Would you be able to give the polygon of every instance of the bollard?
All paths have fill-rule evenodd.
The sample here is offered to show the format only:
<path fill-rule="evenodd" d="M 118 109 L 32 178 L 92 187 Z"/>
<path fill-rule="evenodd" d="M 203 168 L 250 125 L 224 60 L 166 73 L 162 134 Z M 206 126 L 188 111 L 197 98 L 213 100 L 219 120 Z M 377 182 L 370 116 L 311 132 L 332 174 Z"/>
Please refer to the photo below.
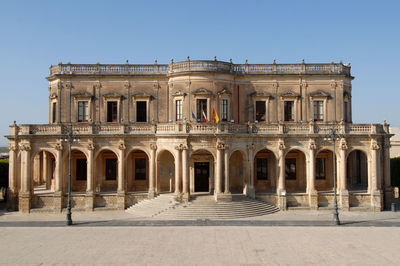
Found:
<path fill-rule="evenodd" d="M 396 212 L 397 210 L 397 204 L 396 203 L 392 203 L 391 206 L 391 210 L 392 212 Z"/>

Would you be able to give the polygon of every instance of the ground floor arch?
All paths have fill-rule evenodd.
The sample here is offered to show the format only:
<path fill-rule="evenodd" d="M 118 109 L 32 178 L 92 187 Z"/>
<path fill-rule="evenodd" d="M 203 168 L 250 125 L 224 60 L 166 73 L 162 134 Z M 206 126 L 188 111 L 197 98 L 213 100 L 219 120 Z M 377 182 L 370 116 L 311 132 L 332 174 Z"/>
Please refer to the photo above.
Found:
<path fill-rule="evenodd" d="M 160 193 L 169 192 L 173 192 L 175 189 L 175 159 L 173 155 L 170 151 L 166 150 L 162 150 L 158 155 L 157 160 L 157 173 L 156 184 L 157 192 Z"/>
<path fill-rule="evenodd" d="M 333 191 L 334 182 L 333 181 L 333 153 L 331 150 L 325 149 L 320 151 L 319 151 L 315 159 L 315 189 L 318 191 Z M 337 164 L 337 157 L 335 157 L 335 168 Z M 338 173 L 338 171 L 335 172 Z"/>
<path fill-rule="evenodd" d="M 55 181 L 55 165 L 56 159 L 52 152 L 45 150 L 41 150 L 32 156 L 31 170 L 32 182 L 31 187 L 34 193 L 40 193 L 46 191 L 54 191 Z"/>
<path fill-rule="evenodd" d="M 94 184 L 96 192 L 110 192 L 117 191 L 118 179 L 118 158 L 116 154 L 112 151 L 108 149 L 103 149 L 97 156 L 95 162 L 95 173 Z"/>
<path fill-rule="evenodd" d="M 148 156 L 143 150 L 135 149 L 128 154 L 126 161 L 127 174 L 125 175 L 126 183 L 126 191 L 139 192 L 147 192 L 149 187 L 149 160 Z"/>
<path fill-rule="evenodd" d="M 244 193 L 245 191 L 246 184 L 248 184 L 248 176 L 246 175 L 247 171 L 246 172 L 247 166 L 243 152 L 239 150 L 235 150 L 231 155 L 229 159 L 229 176 L 230 192 L 233 193 Z"/>
<path fill-rule="evenodd" d="M 214 186 L 214 178 L 215 174 L 214 173 L 215 168 L 214 161 L 215 163 L 214 157 L 211 152 L 204 149 L 200 149 L 195 151 L 191 153 L 190 158 L 190 193 L 201 192 L 207 192 L 212 193 Z"/>
<path fill-rule="evenodd" d="M 264 149 L 257 152 L 254 158 L 253 166 L 254 171 L 255 189 L 256 192 L 273 192 L 276 190 L 277 182 L 277 163 L 276 158 L 273 152 L 267 149 Z"/>
<path fill-rule="evenodd" d="M 288 152 L 285 157 L 285 186 L 287 192 L 306 192 L 307 181 L 306 170 L 306 157 L 304 153 L 298 149 L 293 149 Z"/>
<path fill-rule="evenodd" d="M 362 191 L 368 190 L 368 160 L 367 155 L 362 151 L 357 149 L 350 152 L 347 158 L 347 183 L 349 190 L 364 190 Z"/>

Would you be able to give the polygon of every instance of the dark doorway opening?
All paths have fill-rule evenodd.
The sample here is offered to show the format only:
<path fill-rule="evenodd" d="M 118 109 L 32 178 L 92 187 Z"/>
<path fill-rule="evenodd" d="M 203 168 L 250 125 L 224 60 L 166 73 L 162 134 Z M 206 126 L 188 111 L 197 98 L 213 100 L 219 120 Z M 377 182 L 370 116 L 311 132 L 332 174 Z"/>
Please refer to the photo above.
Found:
<path fill-rule="evenodd" d="M 194 163 L 195 173 L 195 192 L 208 192 L 209 190 L 209 162 L 196 162 Z"/>

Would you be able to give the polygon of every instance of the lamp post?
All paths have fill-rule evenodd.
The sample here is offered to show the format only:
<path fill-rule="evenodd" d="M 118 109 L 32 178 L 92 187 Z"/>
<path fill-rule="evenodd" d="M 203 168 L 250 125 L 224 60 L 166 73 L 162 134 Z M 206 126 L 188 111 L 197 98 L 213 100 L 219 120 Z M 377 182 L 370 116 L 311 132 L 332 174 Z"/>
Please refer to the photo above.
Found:
<path fill-rule="evenodd" d="M 68 167 L 68 189 L 67 193 L 68 197 L 67 206 L 67 213 L 66 217 L 67 223 L 68 226 L 72 225 L 72 221 L 71 204 L 71 147 L 73 142 L 78 141 L 79 141 L 79 138 L 74 137 L 74 134 L 72 128 L 72 124 L 70 124 L 69 127 L 64 127 L 64 136 L 61 140 L 68 143 L 69 162 Z"/>
<path fill-rule="evenodd" d="M 337 193 L 337 184 L 336 179 L 337 181 L 336 172 L 336 159 L 335 144 L 336 140 L 340 140 L 343 136 L 343 135 L 338 133 L 335 127 L 335 123 L 333 121 L 331 131 L 327 136 L 323 137 L 325 141 L 331 141 L 332 139 L 333 149 L 333 164 L 332 162 L 333 167 L 333 171 L 334 191 L 334 204 L 333 221 L 335 225 L 340 225 L 339 214 L 338 214 Z"/>

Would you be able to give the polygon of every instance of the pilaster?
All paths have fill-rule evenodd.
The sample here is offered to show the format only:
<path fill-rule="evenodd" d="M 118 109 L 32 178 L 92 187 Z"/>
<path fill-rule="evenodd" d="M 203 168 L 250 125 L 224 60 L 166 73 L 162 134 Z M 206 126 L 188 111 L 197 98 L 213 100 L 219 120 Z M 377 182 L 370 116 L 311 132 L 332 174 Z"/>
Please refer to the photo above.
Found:
<path fill-rule="evenodd" d="M 118 148 L 119 148 L 118 172 L 118 177 L 117 198 L 117 207 L 120 211 L 125 209 L 125 178 L 124 174 L 125 166 L 125 151 L 126 147 L 124 141 L 120 140 Z"/>
<path fill-rule="evenodd" d="M 9 153 L 9 190 L 7 194 L 8 198 L 7 200 L 8 204 L 8 208 L 11 210 L 17 210 L 18 198 L 17 176 L 16 166 L 17 164 L 17 146 L 15 143 L 11 143 L 8 145 Z"/>
<path fill-rule="evenodd" d="M 254 178 L 254 171 L 253 167 L 254 163 L 254 144 L 249 144 L 247 145 L 248 157 L 248 163 L 249 177 L 249 181 L 246 187 L 246 188 L 245 192 L 247 196 L 254 199 L 255 197 Z"/>
<path fill-rule="evenodd" d="M 87 211 L 93 211 L 94 208 L 95 196 L 93 189 L 93 177 L 94 161 L 93 156 L 95 148 L 95 147 L 92 140 L 90 140 L 87 147 L 88 151 L 87 170 L 87 178 L 86 199 L 86 205 L 85 207 Z"/>
<path fill-rule="evenodd" d="M 308 190 L 307 188 L 309 199 L 309 203 L 310 209 L 315 210 L 319 209 L 318 208 L 318 193 L 316 189 L 315 188 L 315 155 L 316 145 L 314 140 L 310 140 L 309 145 L 309 169 L 308 174 L 309 172 L 308 185 Z"/>
<path fill-rule="evenodd" d="M 347 168 L 346 155 L 346 151 L 348 148 L 346 140 L 343 137 L 340 141 L 339 145 L 340 159 L 339 180 L 339 203 L 340 209 L 347 211 L 350 209 L 349 198 L 349 193 L 347 187 Z"/>
<path fill-rule="evenodd" d="M 175 193 L 174 197 L 175 201 L 176 201 L 180 202 L 182 198 L 181 197 L 180 183 L 181 183 L 180 177 L 182 176 L 180 175 L 181 169 L 181 156 L 182 144 L 175 147 L 176 151 L 175 162 Z"/>
<path fill-rule="evenodd" d="M 281 138 L 278 142 L 278 147 L 279 151 L 278 153 L 279 169 L 279 173 L 277 191 L 277 203 L 278 207 L 282 210 L 286 210 L 287 208 L 286 192 L 285 185 L 285 149 L 286 149 L 284 141 Z"/>
<path fill-rule="evenodd" d="M 183 192 L 182 196 L 182 200 L 186 202 L 188 202 L 190 198 L 189 185 L 189 179 L 188 168 L 189 170 L 188 163 L 188 146 L 186 145 L 182 145 L 182 192 Z"/>
<path fill-rule="evenodd" d="M 151 144 L 150 145 L 150 151 L 151 149 L 149 168 L 149 186 L 148 197 L 151 199 L 155 197 L 155 188 L 154 190 L 155 184 L 155 175 L 156 155 L 157 145 L 153 143 Z"/>
<path fill-rule="evenodd" d="M 371 186 L 370 190 L 371 200 L 371 208 L 375 211 L 381 211 L 382 209 L 382 194 L 379 188 L 379 168 L 377 164 L 379 163 L 379 153 L 380 147 L 376 140 L 372 138 L 371 143 L 371 148 L 370 146 L 371 154 L 371 163 L 372 161 L 371 170 Z"/>
<path fill-rule="evenodd" d="M 21 151 L 21 189 L 19 195 L 19 211 L 23 213 L 28 213 L 30 212 L 31 202 L 31 181 L 30 160 L 30 156 L 31 146 L 29 142 L 19 143 L 19 148 Z"/>

